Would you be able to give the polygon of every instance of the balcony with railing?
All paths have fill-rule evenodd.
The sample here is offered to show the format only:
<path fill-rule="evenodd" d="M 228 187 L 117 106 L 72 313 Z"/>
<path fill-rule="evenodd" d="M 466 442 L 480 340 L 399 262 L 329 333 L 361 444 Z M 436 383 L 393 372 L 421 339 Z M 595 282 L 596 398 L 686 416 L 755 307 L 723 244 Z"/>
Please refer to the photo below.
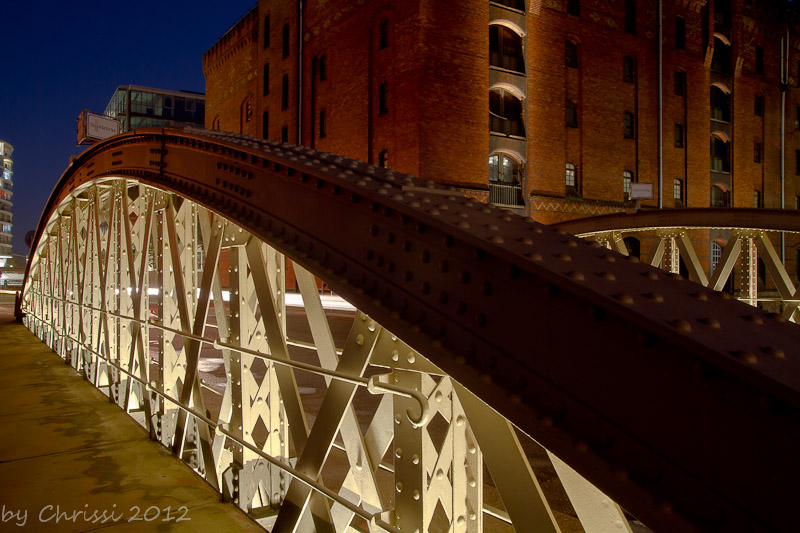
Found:
<path fill-rule="evenodd" d="M 491 183 L 489 185 L 489 202 L 497 205 L 520 206 L 524 206 L 524 202 L 521 185 L 517 184 Z"/>

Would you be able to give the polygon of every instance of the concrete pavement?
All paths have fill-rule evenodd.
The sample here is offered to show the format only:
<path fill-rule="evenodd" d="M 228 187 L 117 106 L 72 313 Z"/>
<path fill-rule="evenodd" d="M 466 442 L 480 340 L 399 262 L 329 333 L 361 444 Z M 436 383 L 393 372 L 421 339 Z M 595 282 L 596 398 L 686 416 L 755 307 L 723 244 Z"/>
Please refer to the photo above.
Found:
<path fill-rule="evenodd" d="M 113 533 L 132 531 L 264 531 L 232 505 L 220 502 L 220 497 L 209 485 L 160 445 L 150 440 L 144 429 L 75 372 L 23 326 L 12 321 L 10 305 L 2 304 L 0 310 L 0 531 L 107 531 Z"/>

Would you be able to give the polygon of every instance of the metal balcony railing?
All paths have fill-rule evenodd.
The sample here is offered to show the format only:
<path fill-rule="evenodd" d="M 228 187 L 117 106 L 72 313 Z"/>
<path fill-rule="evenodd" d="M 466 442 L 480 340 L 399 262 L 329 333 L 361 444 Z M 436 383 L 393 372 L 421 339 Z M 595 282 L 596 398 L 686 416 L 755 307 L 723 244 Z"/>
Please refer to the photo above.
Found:
<path fill-rule="evenodd" d="M 518 206 L 524 206 L 524 202 L 522 194 L 522 187 L 518 184 L 489 183 L 489 201 L 494 204 L 500 204 Z"/>

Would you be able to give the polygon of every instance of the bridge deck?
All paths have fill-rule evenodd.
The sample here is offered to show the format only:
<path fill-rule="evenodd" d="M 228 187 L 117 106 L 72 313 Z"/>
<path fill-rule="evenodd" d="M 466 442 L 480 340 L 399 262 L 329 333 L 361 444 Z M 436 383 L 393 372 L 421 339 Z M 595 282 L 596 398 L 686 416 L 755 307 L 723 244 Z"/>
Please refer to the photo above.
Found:
<path fill-rule="evenodd" d="M 21 531 L 84 531 L 102 528 L 110 533 L 145 530 L 194 531 L 264 531 L 232 505 L 220 502 L 218 494 L 205 482 L 166 450 L 149 440 L 145 430 L 78 375 L 28 330 L 11 319 L 11 305 L 0 305 L 0 425 L 3 437 L 0 442 L 0 530 L 24 524 Z"/>

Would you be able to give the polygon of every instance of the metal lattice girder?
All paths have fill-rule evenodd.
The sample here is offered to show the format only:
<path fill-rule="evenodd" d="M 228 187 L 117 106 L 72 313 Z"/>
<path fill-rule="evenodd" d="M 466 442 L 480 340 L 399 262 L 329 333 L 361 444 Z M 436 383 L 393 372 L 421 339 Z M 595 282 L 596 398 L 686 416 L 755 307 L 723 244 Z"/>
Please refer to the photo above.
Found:
<path fill-rule="evenodd" d="M 296 260 L 434 362 L 443 371 L 535 439 L 646 523 L 663 530 L 699 529 L 792 530 L 798 527 L 793 508 L 800 465 L 794 458 L 799 441 L 800 375 L 797 359 L 800 329 L 758 310 L 566 234 L 469 199 L 435 184 L 330 154 L 219 132 L 165 129 L 124 134 L 93 147 L 77 158 L 61 179 L 42 216 L 45 222 L 71 192 L 108 177 L 123 176 L 192 200 L 224 216 Z M 49 229 L 39 226 L 28 271 L 34 271 L 43 254 L 54 251 L 38 247 Z M 29 308 L 49 317 L 31 290 L 39 281 L 31 280 L 24 286 Z"/>

